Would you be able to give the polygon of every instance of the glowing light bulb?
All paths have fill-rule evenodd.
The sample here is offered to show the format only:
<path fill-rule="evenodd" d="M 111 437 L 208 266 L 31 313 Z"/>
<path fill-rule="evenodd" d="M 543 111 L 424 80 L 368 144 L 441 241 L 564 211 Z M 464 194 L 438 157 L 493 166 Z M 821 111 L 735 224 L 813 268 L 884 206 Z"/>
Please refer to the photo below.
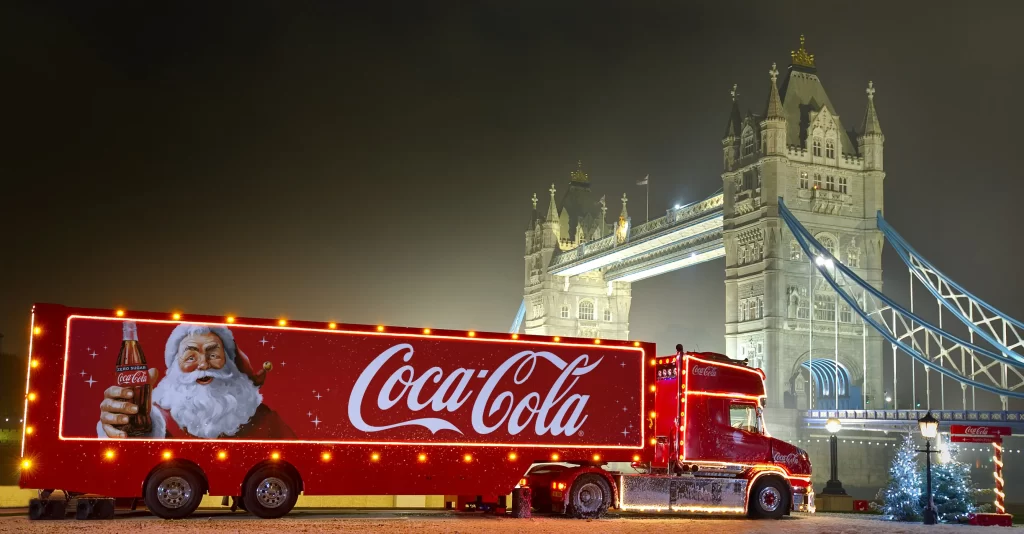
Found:
<path fill-rule="evenodd" d="M 236 319 L 234 316 L 227 316 L 226 321 L 226 322 L 230 323 L 234 323 Z"/>
<path fill-rule="evenodd" d="M 656 385 L 652 384 L 649 388 L 651 392 L 655 392 L 656 390 Z"/>
<path fill-rule="evenodd" d="M 634 455 L 633 458 L 633 462 L 639 462 L 641 458 L 640 455 Z"/>
<path fill-rule="evenodd" d="M 371 454 L 371 461 L 375 462 L 380 460 L 380 454 L 375 452 Z"/>
<path fill-rule="evenodd" d="M 279 319 L 278 324 L 280 326 L 284 326 L 287 324 L 287 320 L 285 319 Z"/>
<path fill-rule="evenodd" d="M 518 339 L 519 339 L 519 334 L 515 333 L 511 336 L 513 340 Z"/>
<path fill-rule="evenodd" d="M 27 435 L 31 435 L 34 431 L 34 428 L 30 426 L 29 426 L 25 428 L 25 432 Z"/>
<path fill-rule="evenodd" d="M 275 451 L 276 452 L 272 452 L 271 457 L 273 460 L 277 460 L 280 459 L 280 453 Z"/>
<path fill-rule="evenodd" d="M 420 453 L 418 456 L 418 461 L 422 463 L 422 462 L 426 462 L 427 458 L 427 455 L 423 453 Z"/>
<path fill-rule="evenodd" d="M 594 454 L 592 458 L 594 462 L 596 462 L 600 461 L 601 457 L 599 454 Z"/>
<path fill-rule="evenodd" d="M 39 361 L 36 359 L 32 359 L 30 364 L 32 368 L 38 368 L 39 366 Z"/>
<path fill-rule="evenodd" d="M 171 317 L 175 320 L 180 320 L 181 318 L 181 314 L 179 313 L 174 313 Z"/>
<path fill-rule="evenodd" d="M 115 315 L 118 317 L 123 317 L 125 314 L 125 312 L 126 311 L 118 309 L 120 310 L 116 310 Z"/>
<path fill-rule="evenodd" d="M 555 336 L 554 339 L 555 342 L 560 342 L 561 340 L 562 339 L 558 336 Z"/>
<path fill-rule="evenodd" d="M 633 344 L 634 347 L 638 347 L 640 346 L 640 342 L 639 341 L 635 341 Z"/>
<path fill-rule="evenodd" d="M 476 332 L 474 331 L 469 331 L 467 335 L 470 337 L 474 337 L 476 336 Z"/>
<path fill-rule="evenodd" d="M 594 344 L 600 344 L 601 342 L 601 340 L 599 339 L 594 339 Z"/>
<path fill-rule="evenodd" d="M 508 455 L 508 459 L 511 461 L 515 461 L 517 458 L 517 453 L 513 452 L 510 452 Z"/>
<path fill-rule="evenodd" d="M 336 329 L 337 327 L 336 323 L 332 322 L 328 324 L 328 328 L 331 329 Z"/>
<path fill-rule="evenodd" d="M 650 365 L 653 366 L 655 366 L 657 364 L 657 360 L 652 358 L 650 361 Z"/>
<path fill-rule="evenodd" d="M 31 401 L 35 401 L 37 397 L 36 393 L 32 392 L 28 394 L 28 400 Z"/>
<path fill-rule="evenodd" d="M 656 445 L 657 443 L 657 439 L 655 438 L 651 438 L 650 440 L 650 444 L 652 445 Z"/>
<path fill-rule="evenodd" d="M 322 460 L 324 461 L 328 461 L 330 460 L 332 456 L 330 452 L 323 452 L 321 456 Z"/>
<path fill-rule="evenodd" d="M 218 459 L 223 460 L 227 458 L 227 454 L 226 451 L 219 451 L 217 455 Z"/>
<path fill-rule="evenodd" d="M 164 460 L 168 460 L 172 457 L 172 453 L 169 451 L 165 451 L 162 453 L 162 457 Z"/>
<path fill-rule="evenodd" d="M 423 333 L 428 335 L 431 334 L 431 329 L 429 328 L 425 328 L 424 330 L 423 328 Z"/>
<path fill-rule="evenodd" d="M 114 450 L 110 449 L 109 449 L 105 451 L 104 455 L 106 459 L 110 460 L 114 458 L 115 454 Z"/>
<path fill-rule="evenodd" d="M 383 325 L 379 325 L 376 327 L 376 331 L 381 332 L 383 332 L 385 328 L 384 327 Z"/>
<path fill-rule="evenodd" d="M 21 463 L 21 468 L 24 469 L 28 469 L 30 468 L 32 464 L 31 460 L 27 459 L 23 459 Z"/>
<path fill-rule="evenodd" d="M 463 457 L 463 461 L 467 463 L 472 462 L 473 458 L 471 454 L 465 454 Z"/>
<path fill-rule="evenodd" d="M 33 328 L 33 330 L 34 335 L 41 335 L 42 331 L 41 327 L 37 326 Z"/>

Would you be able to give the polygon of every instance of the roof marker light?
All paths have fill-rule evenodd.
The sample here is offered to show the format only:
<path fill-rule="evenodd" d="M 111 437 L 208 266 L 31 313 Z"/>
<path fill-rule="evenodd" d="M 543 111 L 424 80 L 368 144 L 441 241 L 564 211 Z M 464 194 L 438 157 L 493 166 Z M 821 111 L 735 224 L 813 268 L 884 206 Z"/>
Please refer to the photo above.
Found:
<path fill-rule="evenodd" d="M 236 319 L 234 316 L 227 316 L 226 321 L 228 323 L 234 323 Z"/>
<path fill-rule="evenodd" d="M 328 324 L 328 328 L 331 329 L 335 329 L 337 328 L 337 324 L 333 322 L 331 322 Z"/>
<path fill-rule="evenodd" d="M 125 313 L 125 311 L 123 310 L 118 309 L 117 311 L 116 309 L 115 315 L 118 317 L 124 317 Z"/>

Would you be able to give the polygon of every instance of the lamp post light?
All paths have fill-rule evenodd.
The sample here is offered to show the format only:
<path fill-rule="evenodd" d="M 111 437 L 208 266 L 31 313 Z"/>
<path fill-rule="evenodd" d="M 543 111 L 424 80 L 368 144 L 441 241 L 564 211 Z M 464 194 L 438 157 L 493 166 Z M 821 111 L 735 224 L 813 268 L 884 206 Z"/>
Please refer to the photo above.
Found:
<path fill-rule="evenodd" d="M 889 405 L 892 401 L 892 396 L 888 393 L 890 392 L 886 391 L 884 397 L 885 405 L 885 409 L 889 409 Z"/>
<path fill-rule="evenodd" d="M 837 418 L 832 417 L 827 420 L 825 426 L 826 430 L 830 433 L 829 444 L 830 442 L 830 479 L 827 481 L 826 486 L 821 493 L 825 495 L 848 495 L 838 477 L 837 460 L 837 437 L 836 435 L 842 426 L 841 421 Z"/>
<path fill-rule="evenodd" d="M 931 440 L 937 436 L 939 421 L 928 411 L 926 415 L 919 420 L 919 425 L 921 434 L 926 440 L 926 446 L 925 450 L 916 452 L 926 453 L 926 481 L 927 501 L 923 513 L 923 523 L 927 525 L 932 525 L 936 524 L 937 518 L 937 512 L 933 500 L 932 490 L 931 463 L 930 458 L 931 454 L 938 451 L 931 448 Z"/>

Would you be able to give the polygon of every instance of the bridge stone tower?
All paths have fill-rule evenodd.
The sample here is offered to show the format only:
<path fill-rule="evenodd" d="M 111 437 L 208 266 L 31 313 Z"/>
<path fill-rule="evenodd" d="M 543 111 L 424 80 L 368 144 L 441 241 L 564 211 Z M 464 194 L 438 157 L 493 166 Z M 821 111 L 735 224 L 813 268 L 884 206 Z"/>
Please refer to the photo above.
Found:
<path fill-rule="evenodd" d="M 883 137 L 873 102 L 874 90 L 869 81 L 866 115 L 859 131 L 845 129 L 819 78 L 813 56 L 805 51 L 803 39 L 781 81 L 774 64 L 770 72 L 769 97 L 761 115 L 741 114 L 734 85 L 732 107 L 722 144 L 724 171 L 722 175 L 724 202 L 723 239 L 726 251 L 726 352 L 733 358 L 744 358 L 767 373 L 769 429 L 783 439 L 798 439 L 798 409 L 835 409 L 838 388 L 840 409 L 862 408 L 866 396 L 868 408 L 883 409 L 882 338 L 865 330 L 857 315 L 844 304 L 816 271 L 778 215 L 778 197 L 782 197 L 792 212 L 838 259 L 876 287 L 881 288 L 881 236 L 874 216 L 883 206 Z M 840 370 L 837 386 L 835 362 L 837 351 Z M 808 367 L 809 355 L 819 363 L 814 369 Z"/>
<path fill-rule="evenodd" d="M 620 215 L 614 224 L 607 224 L 607 204 L 604 197 L 598 199 L 592 191 L 588 176 L 579 163 L 560 202 L 556 202 L 557 188 L 552 183 L 546 215 L 541 219 L 537 210 L 538 196 L 533 196 L 533 215 L 525 240 L 524 297 L 525 313 L 523 327 L 526 334 L 553 336 L 572 336 L 611 339 L 628 339 L 628 318 L 631 301 L 631 284 L 627 282 L 605 282 L 602 270 L 595 270 L 574 276 L 549 275 L 548 268 L 556 251 L 570 251 L 588 242 L 625 231 L 630 221 L 626 208 L 627 198 L 623 195 Z"/>

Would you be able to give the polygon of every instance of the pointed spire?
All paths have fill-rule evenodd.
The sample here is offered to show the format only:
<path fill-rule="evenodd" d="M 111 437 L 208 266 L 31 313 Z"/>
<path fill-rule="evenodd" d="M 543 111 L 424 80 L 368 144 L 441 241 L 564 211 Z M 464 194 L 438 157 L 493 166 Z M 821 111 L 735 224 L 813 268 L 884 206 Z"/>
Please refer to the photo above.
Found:
<path fill-rule="evenodd" d="M 532 230 L 535 226 L 538 221 L 538 214 L 537 210 L 538 200 L 536 193 L 533 193 L 531 200 L 532 206 L 532 211 L 530 220 L 528 230 Z"/>
<path fill-rule="evenodd" d="M 738 137 L 741 129 L 741 124 L 742 120 L 740 111 L 738 105 L 737 97 L 739 96 L 738 88 L 738 84 L 734 84 L 730 93 L 732 100 L 732 106 L 727 127 L 727 130 L 724 136 L 725 138 L 734 137 Z"/>
<path fill-rule="evenodd" d="M 862 130 L 862 135 L 866 137 L 872 135 L 881 135 L 882 133 L 873 101 L 875 90 L 873 86 L 873 81 L 869 81 L 866 91 L 868 99 L 868 103 Z"/>
<path fill-rule="evenodd" d="M 559 216 L 556 207 L 555 198 L 556 188 L 553 182 L 549 190 L 550 194 L 549 208 L 547 213 L 546 222 L 553 223 L 559 222 Z"/>
<path fill-rule="evenodd" d="M 783 111 L 782 105 L 777 86 L 777 78 L 779 73 L 775 62 L 769 72 L 771 79 L 771 87 L 765 115 L 766 119 L 785 119 Z"/>
<path fill-rule="evenodd" d="M 624 193 L 621 200 L 622 204 L 622 210 L 620 214 L 620 219 L 624 220 L 628 218 L 627 205 L 627 195 Z"/>

